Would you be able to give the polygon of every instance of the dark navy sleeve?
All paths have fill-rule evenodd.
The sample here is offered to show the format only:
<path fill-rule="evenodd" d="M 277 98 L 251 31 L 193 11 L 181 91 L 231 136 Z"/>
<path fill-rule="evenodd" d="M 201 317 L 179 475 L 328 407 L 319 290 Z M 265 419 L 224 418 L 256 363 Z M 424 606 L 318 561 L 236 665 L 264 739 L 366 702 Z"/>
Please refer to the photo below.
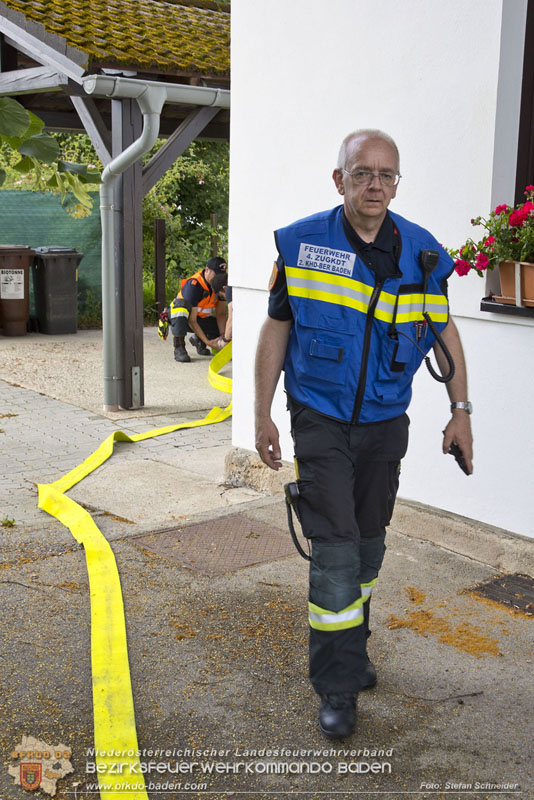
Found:
<path fill-rule="evenodd" d="M 185 283 L 182 289 L 182 298 L 193 306 L 197 306 L 199 302 L 204 298 L 205 291 L 197 279 L 191 279 Z"/>
<path fill-rule="evenodd" d="M 225 292 L 225 297 L 226 301 L 228 304 L 232 302 L 232 288 L 231 286 L 227 286 Z"/>
<path fill-rule="evenodd" d="M 282 321 L 289 321 L 293 319 L 293 316 L 288 297 L 284 260 L 280 254 L 274 266 L 269 288 L 270 290 L 268 310 L 269 317 Z"/>

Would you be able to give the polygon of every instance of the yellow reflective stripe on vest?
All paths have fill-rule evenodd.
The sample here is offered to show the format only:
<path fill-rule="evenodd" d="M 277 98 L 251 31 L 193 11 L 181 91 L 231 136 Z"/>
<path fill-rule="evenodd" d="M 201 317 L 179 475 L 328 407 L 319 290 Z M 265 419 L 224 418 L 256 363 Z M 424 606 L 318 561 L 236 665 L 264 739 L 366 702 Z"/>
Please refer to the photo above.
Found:
<path fill-rule="evenodd" d="M 285 271 L 288 290 L 289 295 L 347 306 L 366 313 L 373 288 L 361 282 L 341 276 L 319 273 L 307 269 L 295 268 L 286 266 Z"/>
<path fill-rule="evenodd" d="M 377 582 L 377 579 L 373 579 L 373 580 L 367 583 L 361 583 L 361 595 L 363 602 L 369 599 L 373 589 Z"/>
<path fill-rule="evenodd" d="M 373 291 L 373 287 L 358 281 L 346 277 L 316 272 L 312 270 L 285 266 L 285 271 L 289 295 L 302 298 L 321 301 L 352 308 L 366 314 Z M 426 294 L 426 306 L 423 301 L 425 297 L 421 292 L 412 294 L 400 294 L 398 299 L 396 321 L 400 323 L 421 320 L 423 308 L 428 311 L 434 322 L 448 322 L 448 303 L 445 295 Z M 396 296 L 388 292 L 381 291 L 375 311 L 375 318 L 391 323 L 395 309 Z"/>
<path fill-rule="evenodd" d="M 397 309 L 396 321 L 400 323 L 414 321 L 421 319 L 423 309 L 429 313 L 433 321 L 438 322 L 447 322 L 448 318 L 448 303 L 447 299 L 444 295 L 426 294 L 426 304 L 424 301 L 425 296 L 421 292 L 416 294 L 400 294 Z"/>
<path fill-rule="evenodd" d="M 345 629 L 362 624 L 363 620 L 363 614 L 362 607 L 363 601 L 361 597 L 352 604 L 338 612 L 333 612 L 322 608 L 310 602 L 308 603 L 309 609 L 309 623 L 312 628 L 325 631 L 332 631 Z"/>

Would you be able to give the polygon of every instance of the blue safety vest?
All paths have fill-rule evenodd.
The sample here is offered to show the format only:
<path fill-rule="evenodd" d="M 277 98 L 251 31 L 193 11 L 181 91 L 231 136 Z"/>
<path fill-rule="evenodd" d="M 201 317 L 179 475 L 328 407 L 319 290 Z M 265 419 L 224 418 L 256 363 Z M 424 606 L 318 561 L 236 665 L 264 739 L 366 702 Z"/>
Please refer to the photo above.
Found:
<path fill-rule="evenodd" d="M 284 261 L 288 292 L 293 318 L 285 361 L 285 388 L 292 397 L 304 405 L 344 422 L 367 423 L 394 418 L 405 412 L 411 400 L 413 376 L 436 339 L 422 317 L 423 310 L 428 311 L 439 332 L 448 323 L 448 302 L 443 286 L 453 267 L 453 261 L 428 231 L 391 212 L 401 252 L 397 254 L 400 276 L 379 280 L 355 253 L 344 233 L 342 221 L 342 205 L 333 209 L 305 218 L 277 231 L 275 235 L 279 251 Z M 425 294 L 419 255 L 422 249 L 438 250 L 440 254 L 438 265 L 429 277 Z"/>

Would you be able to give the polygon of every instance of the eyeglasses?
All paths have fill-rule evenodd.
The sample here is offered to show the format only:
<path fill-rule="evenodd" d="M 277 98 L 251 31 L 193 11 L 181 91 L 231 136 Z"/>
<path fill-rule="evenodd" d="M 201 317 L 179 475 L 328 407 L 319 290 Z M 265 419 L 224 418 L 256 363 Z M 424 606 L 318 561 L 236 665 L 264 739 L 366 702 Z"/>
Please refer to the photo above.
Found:
<path fill-rule="evenodd" d="M 368 170 L 358 170 L 351 172 L 343 168 L 343 171 L 350 176 L 356 185 L 370 185 L 375 177 L 377 176 L 382 186 L 393 187 L 397 185 L 401 177 L 400 173 L 396 173 L 388 171 L 373 172 Z"/>

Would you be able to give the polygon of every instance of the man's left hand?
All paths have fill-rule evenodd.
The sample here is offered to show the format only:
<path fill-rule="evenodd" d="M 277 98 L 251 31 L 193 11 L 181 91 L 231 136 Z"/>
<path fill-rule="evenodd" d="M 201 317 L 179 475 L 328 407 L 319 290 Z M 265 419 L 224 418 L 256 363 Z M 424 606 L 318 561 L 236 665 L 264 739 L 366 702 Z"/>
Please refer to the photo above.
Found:
<path fill-rule="evenodd" d="M 453 442 L 457 443 L 461 450 L 464 457 L 469 474 L 473 473 L 473 437 L 472 437 L 470 416 L 464 410 L 459 410 L 453 413 L 452 417 L 444 431 L 443 444 L 443 453 L 448 454 L 450 446 Z"/>

